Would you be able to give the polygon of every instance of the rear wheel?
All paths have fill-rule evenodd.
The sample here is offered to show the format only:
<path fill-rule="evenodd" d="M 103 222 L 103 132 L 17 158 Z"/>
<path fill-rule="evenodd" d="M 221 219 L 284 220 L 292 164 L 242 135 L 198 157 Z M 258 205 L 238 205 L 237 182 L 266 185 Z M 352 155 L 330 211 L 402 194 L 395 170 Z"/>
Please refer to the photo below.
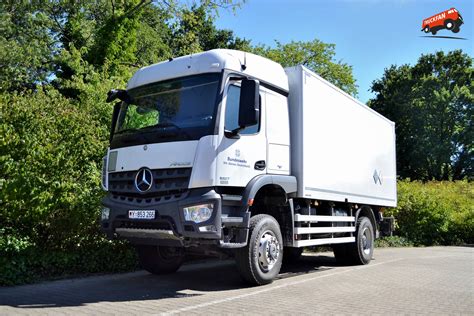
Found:
<path fill-rule="evenodd" d="M 427 26 L 422 30 L 426 33 L 428 33 L 430 30 L 431 29 Z"/>
<path fill-rule="evenodd" d="M 139 258 L 140 264 L 145 270 L 153 274 L 164 274 L 173 273 L 177 271 L 182 264 L 184 259 L 184 248 L 180 247 L 152 246 L 146 245 L 141 245 L 136 247 Z"/>
<path fill-rule="evenodd" d="M 279 272 L 282 264 L 283 252 L 283 243 L 279 225 L 277 221 L 272 216 L 264 214 L 253 216 L 250 221 L 249 240 L 246 247 L 237 249 L 235 256 L 238 271 L 246 282 L 257 285 L 270 284 Z"/>
<path fill-rule="evenodd" d="M 333 249 L 335 257 L 338 263 L 352 265 L 364 265 L 369 263 L 372 259 L 374 248 L 374 229 L 369 217 L 359 217 L 356 234 L 356 242 L 353 243 L 334 245 Z"/>

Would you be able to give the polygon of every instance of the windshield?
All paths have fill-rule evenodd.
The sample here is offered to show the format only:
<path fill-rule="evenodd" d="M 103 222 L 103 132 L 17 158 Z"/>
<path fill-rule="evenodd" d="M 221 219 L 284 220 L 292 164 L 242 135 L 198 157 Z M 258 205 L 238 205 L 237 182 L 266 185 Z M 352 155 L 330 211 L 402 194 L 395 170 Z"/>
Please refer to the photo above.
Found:
<path fill-rule="evenodd" d="M 169 80 L 132 89 L 128 91 L 130 98 L 129 103 L 122 102 L 112 142 L 111 147 L 118 147 L 149 143 L 164 142 L 183 140 L 196 140 L 206 135 L 213 134 L 215 109 L 220 77 L 219 73 L 211 73 Z"/>

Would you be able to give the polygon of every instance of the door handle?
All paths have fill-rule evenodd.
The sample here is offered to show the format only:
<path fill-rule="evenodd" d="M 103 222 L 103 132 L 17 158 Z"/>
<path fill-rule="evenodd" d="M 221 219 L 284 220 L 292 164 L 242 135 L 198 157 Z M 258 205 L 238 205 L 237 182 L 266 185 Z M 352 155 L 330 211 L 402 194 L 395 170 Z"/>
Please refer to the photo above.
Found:
<path fill-rule="evenodd" d="M 255 163 L 254 169 L 257 170 L 264 170 L 266 166 L 266 164 L 264 160 L 260 160 Z"/>

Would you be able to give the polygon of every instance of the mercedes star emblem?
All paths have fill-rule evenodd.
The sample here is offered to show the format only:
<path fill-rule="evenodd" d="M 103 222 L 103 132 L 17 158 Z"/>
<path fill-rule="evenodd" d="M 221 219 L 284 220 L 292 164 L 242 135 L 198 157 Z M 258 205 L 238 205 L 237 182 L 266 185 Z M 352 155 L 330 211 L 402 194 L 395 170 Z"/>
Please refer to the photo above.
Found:
<path fill-rule="evenodd" d="M 136 189 L 140 192 L 145 192 L 151 189 L 153 182 L 153 178 L 151 170 L 147 168 L 143 168 L 138 171 L 136 176 L 135 179 L 135 185 Z"/>

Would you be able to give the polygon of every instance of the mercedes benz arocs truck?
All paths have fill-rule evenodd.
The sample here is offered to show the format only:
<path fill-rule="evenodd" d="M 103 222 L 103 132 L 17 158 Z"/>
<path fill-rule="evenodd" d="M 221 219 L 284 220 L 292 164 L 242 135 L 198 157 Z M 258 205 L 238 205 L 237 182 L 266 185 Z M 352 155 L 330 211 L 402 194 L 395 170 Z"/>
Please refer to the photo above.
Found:
<path fill-rule="evenodd" d="M 113 115 L 109 149 L 105 158 L 102 179 L 104 189 L 108 192 L 103 201 L 101 228 L 109 237 L 129 240 L 137 249 L 141 266 L 149 272 L 158 274 L 175 272 L 180 266 L 187 251 L 207 254 L 223 253 L 235 257 L 238 270 L 245 280 L 254 284 L 269 284 L 278 273 L 283 261 L 297 259 L 305 246 L 328 245 L 333 248 L 336 260 L 348 264 L 368 264 L 372 258 L 377 230 L 383 208 L 396 206 L 395 132 L 393 123 L 303 66 L 286 68 L 263 57 L 239 51 L 218 49 L 173 59 L 142 68 L 135 73 L 128 83 L 126 90 L 111 90 L 108 95 L 108 102 L 116 100 Z"/>

